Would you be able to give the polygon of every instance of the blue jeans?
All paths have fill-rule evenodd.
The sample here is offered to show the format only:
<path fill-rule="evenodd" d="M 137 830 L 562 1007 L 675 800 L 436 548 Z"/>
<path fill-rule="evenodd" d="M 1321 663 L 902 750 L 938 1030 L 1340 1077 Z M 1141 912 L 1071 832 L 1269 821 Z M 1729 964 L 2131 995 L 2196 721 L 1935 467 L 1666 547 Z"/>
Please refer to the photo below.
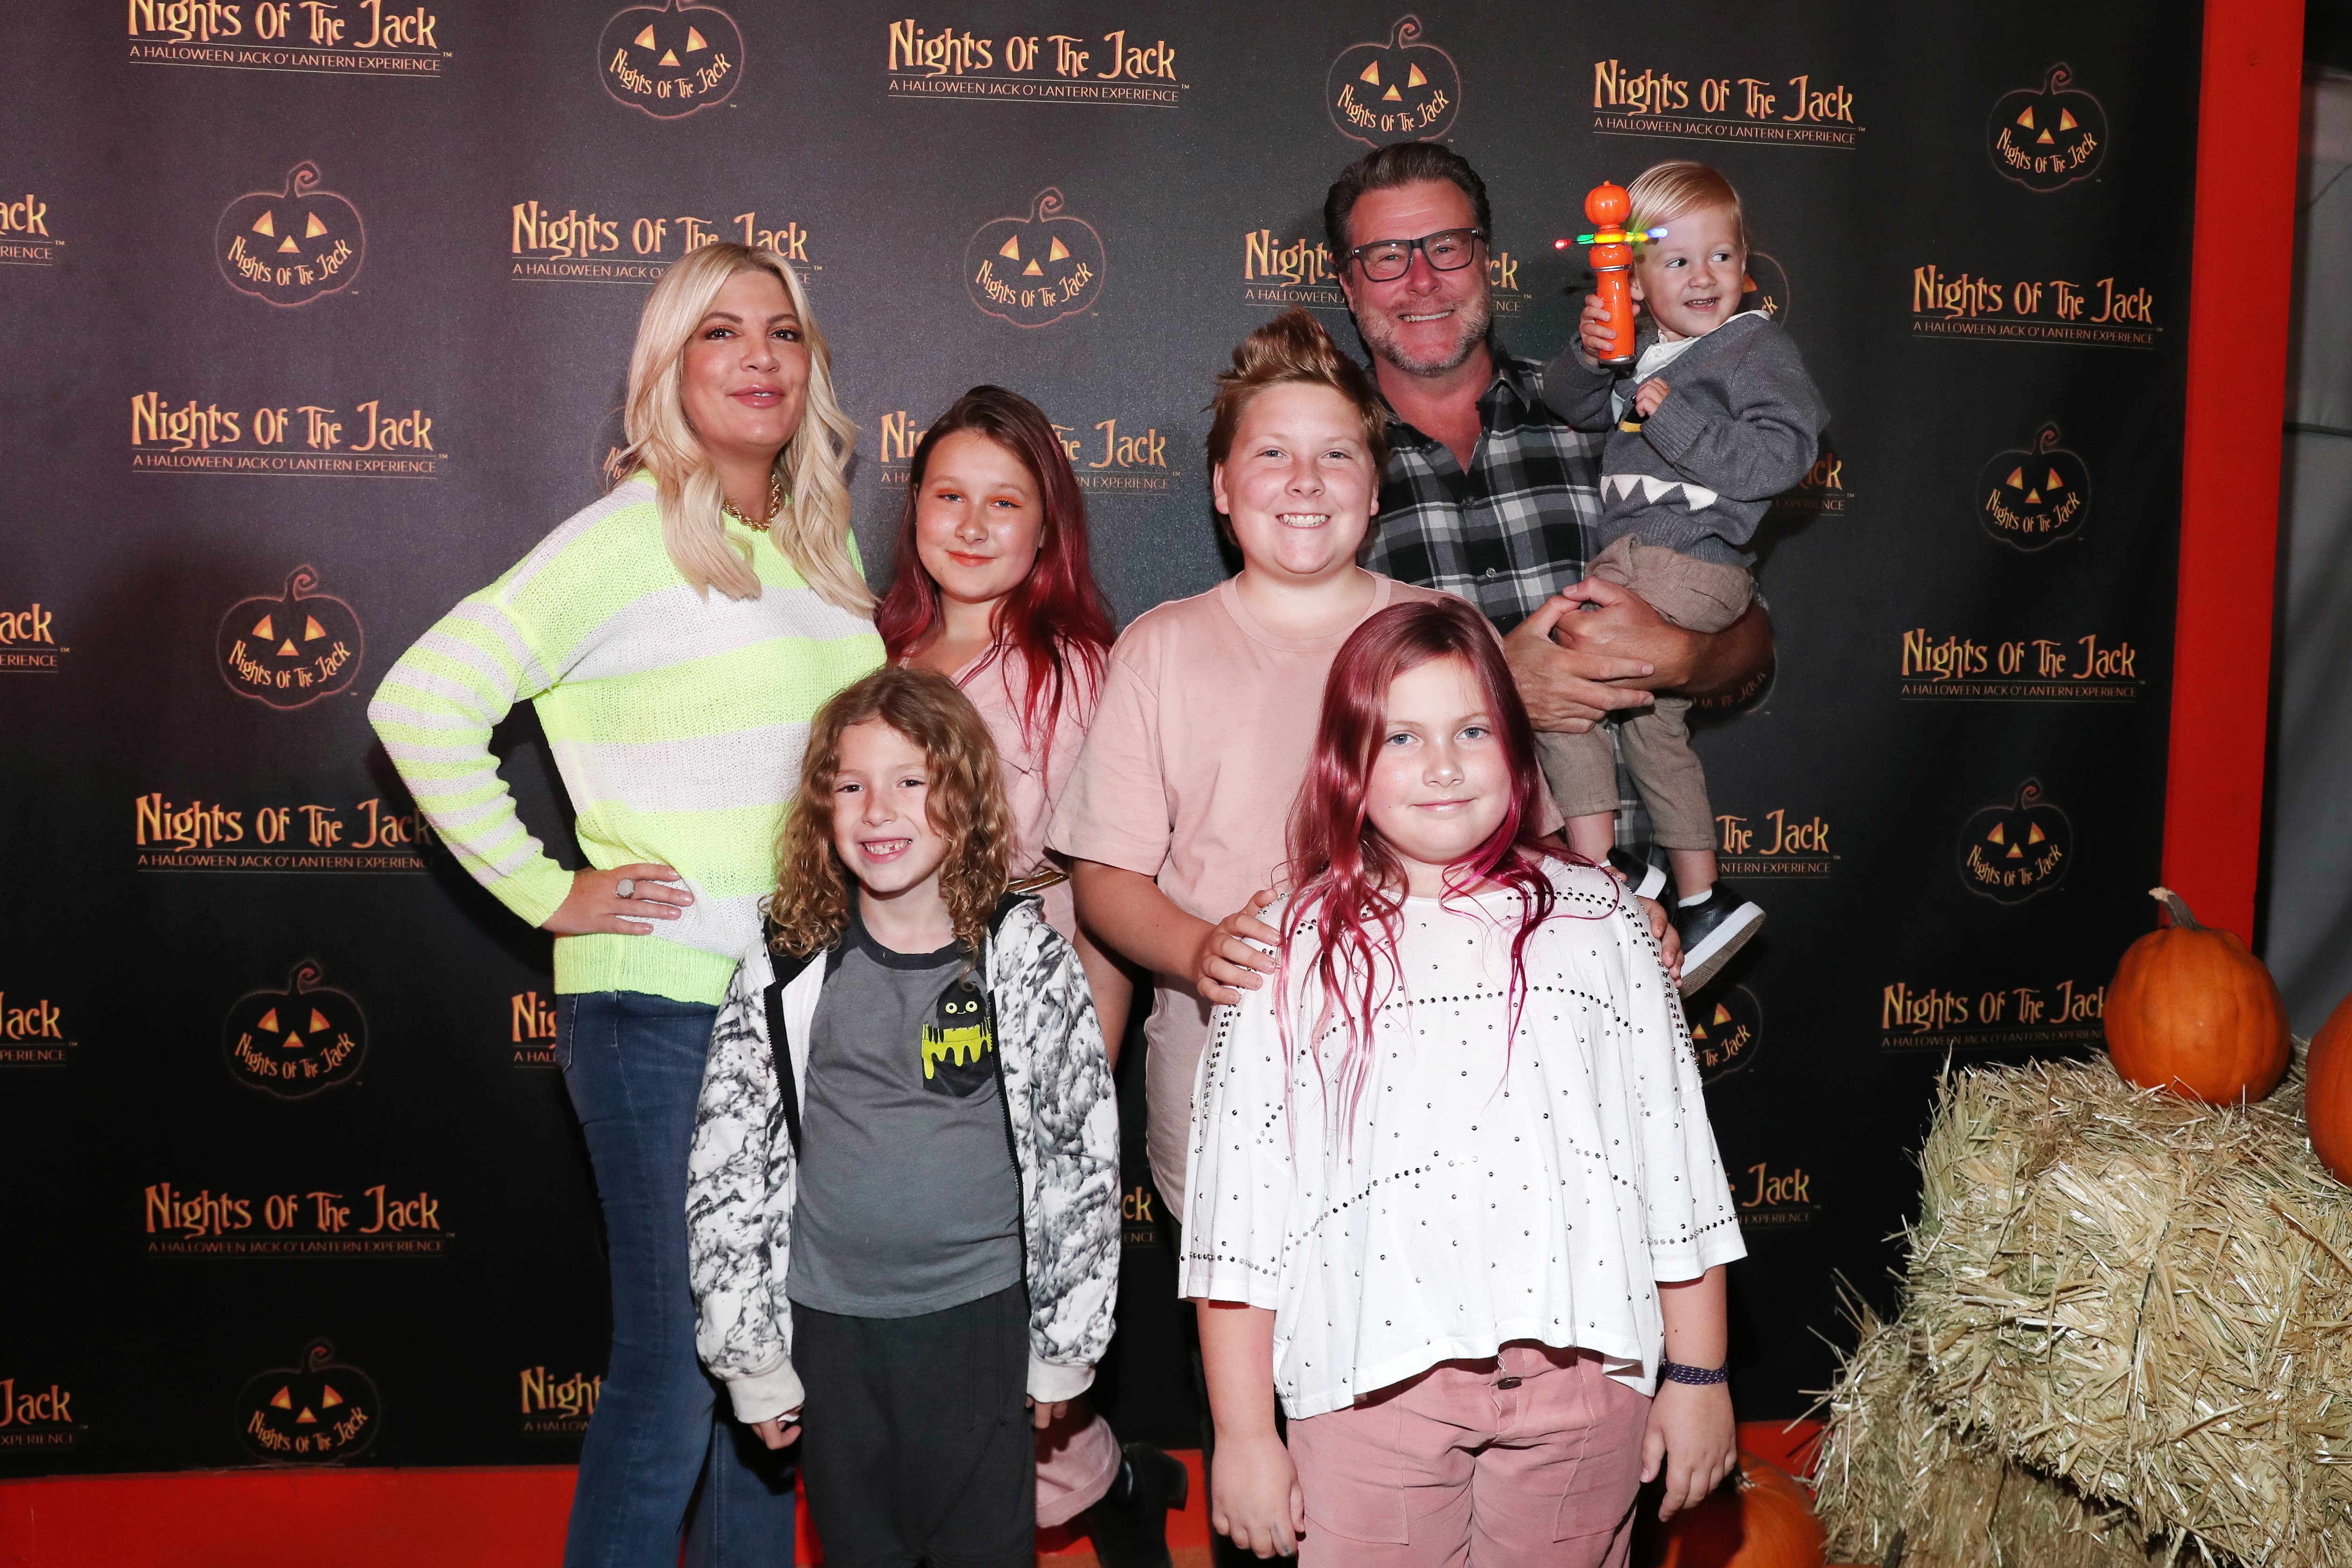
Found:
<path fill-rule="evenodd" d="M 686 1223 L 688 1168 L 695 1110 L 716 1008 L 636 993 L 612 992 L 559 996 L 557 1057 L 587 1143 L 604 1220 L 612 1290 L 613 1339 L 604 1386 L 584 1440 L 565 1548 L 565 1568 L 677 1568 L 683 1537 L 688 1568 L 767 1568 L 793 1562 L 795 1506 L 791 1466 L 733 1420 L 696 1356 Z"/>

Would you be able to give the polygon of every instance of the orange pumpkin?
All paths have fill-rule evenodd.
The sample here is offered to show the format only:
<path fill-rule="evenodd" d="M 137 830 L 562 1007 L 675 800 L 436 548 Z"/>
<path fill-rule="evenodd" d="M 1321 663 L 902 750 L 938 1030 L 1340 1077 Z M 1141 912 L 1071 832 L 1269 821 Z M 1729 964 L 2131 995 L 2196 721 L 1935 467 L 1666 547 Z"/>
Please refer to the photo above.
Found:
<path fill-rule="evenodd" d="M 2288 1024 L 2282 998 L 2269 972 L 2233 932 L 2200 926 L 2183 899 L 2168 889 L 2150 890 L 2170 914 L 2172 923 L 2139 938 L 2124 954 L 2104 1004 L 2104 1025 L 2114 1064 L 2124 1080 L 2143 1088 L 2168 1087 L 2210 1105 L 2260 1100 L 2276 1087 L 2291 1061 Z"/>
<path fill-rule="evenodd" d="M 2340 1180 L 2352 1184 L 2352 994 L 2339 1004 L 2312 1041 L 2306 1061 L 2306 1112 L 2311 1145 L 2321 1163 Z"/>
<path fill-rule="evenodd" d="M 1827 1537 L 1805 1489 L 1785 1471 L 1743 1450 L 1735 1479 L 1697 1507 L 1678 1512 L 1664 1527 L 1656 1543 L 1636 1556 L 1651 1568 L 1822 1568 Z"/>

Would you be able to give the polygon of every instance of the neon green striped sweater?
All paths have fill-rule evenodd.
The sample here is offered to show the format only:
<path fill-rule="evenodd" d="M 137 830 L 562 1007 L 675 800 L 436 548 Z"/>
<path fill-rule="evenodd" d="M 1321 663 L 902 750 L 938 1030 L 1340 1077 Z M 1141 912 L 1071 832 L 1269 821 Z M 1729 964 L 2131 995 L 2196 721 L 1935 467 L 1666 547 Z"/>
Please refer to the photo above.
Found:
<path fill-rule="evenodd" d="M 762 596 L 740 603 L 699 595 L 681 579 L 664 547 L 651 479 L 628 480 L 561 525 L 497 582 L 467 598 L 416 642 L 385 676 L 368 716 L 416 803 L 463 867 L 530 925 L 548 920 L 569 891 L 571 879 L 522 824 L 488 745 L 491 730 L 519 700 L 533 701 L 576 813 L 580 849 L 595 868 L 658 861 L 677 868 L 698 900 L 678 921 L 657 922 L 651 936 L 597 934 L 558 938 L 553 963 L 557 993 L 629 990 L 708 1005 L 721 1001 L 737 959 L 758 937 L 757 900 L 774 886 L 776 837 L 815 710 L 837 690 L 883 663 L 883 646 L 871 623 L 822 601 L 768 538 L 728 521 L 730 537 L 750 542 Z"/>

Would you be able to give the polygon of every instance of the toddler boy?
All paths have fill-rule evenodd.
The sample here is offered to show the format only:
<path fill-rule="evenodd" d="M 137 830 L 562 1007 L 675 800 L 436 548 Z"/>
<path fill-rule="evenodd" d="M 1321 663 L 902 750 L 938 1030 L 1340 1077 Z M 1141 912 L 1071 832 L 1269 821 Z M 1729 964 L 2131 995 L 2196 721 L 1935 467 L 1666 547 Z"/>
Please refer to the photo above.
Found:
<path fill-rule="evenodd" d="M 1597 296 L 1588 299 L 1578 342 L 1546 368 L 1547 404 L 1577 429 L 1610 431 L 1602 458 L 1601 550 L 1590 574 L 1629 589 L 1670 623 L 1692 631 L 1718 632 L 1743 615 L 1753 594 L 1747 544 L 1773 499 L 1798 482 L 1814 462 L 1826 415 L 1793 342 L 1763 310 L 1739 310 L 1748 247 L 1740 199 L 1724 174 L 1704 164 L 1678 160 L 1653 166 L 1630 185 L 1630 230 L 1666 229 L 1635 250 L 1631 293 L 1644 309 L 1635 333 L 1636 369 L 1624 383 L 1598 362 L 1622 353 Z M 1713 847 L 1715 826 L 1701 765 L 1688 741 L 1688 699 L 1659 694 L 1653 708 L 1620 719 L 1619 742 L 1674 871 L 1686 994 L 1710 980 L 1763 922 L 1763 911 L 1720 885 Z M 1580 735 L 1538 733 L 1539 752 L 1574 850 L 1601 862 L 1613 843 L 1617 792 L 1610 735 L 1597 730 Z"/>

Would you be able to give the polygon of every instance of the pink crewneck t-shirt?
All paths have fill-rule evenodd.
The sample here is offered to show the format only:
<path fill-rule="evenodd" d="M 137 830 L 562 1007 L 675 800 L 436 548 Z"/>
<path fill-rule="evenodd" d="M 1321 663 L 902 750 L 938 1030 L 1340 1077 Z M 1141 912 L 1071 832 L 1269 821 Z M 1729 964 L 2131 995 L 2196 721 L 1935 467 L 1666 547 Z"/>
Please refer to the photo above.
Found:
<path fill-rule="evenodd" d="M 1031 745 L 1021 721 L 1029 679 L 1025 658 L 1016 647 L 1001 643 L 993 655 L 984 654 L 957 672 L 953 679 L 975 706 L 989 729 L 1002 762 L 1001 774 L 1013 826 L 1013 848 L 1008 870 L 1015 881 L 1055 868 L 1045 853 L 1047 832 L 1055 805 L 1072 778 L 1096 710 L 1099 691 L 1074 654 L 1057 717 L 1041 745 Z M 1076 941 L 1076 924 L 1072 890 L 1066 880 L 1042 892 L 1045 919 L 1060 934 Z"/>
<path fill-rule="evenodd" d="M 1084 749 L 1055 810 L 1046 841 L 1056 852 L 1149 875 L 1181 910 L 1212 922 L 1225 919 L 1258 889 L 1276 887 L 1285 862 L 1286 822 L 1311 756 L 1327 678 L 1339 649 L 1362 620 L 1392 605 L 1447 595 L 1376 575 L 1372 599 L 1359 620 L 1327 637 L 1304 641 L 1276 636 L 1250 616 L 1233 579 L 1194 597 L 1161 605 L 1138 617 L 1118 638 Z M 1169 1205 L 1181 1206 L 1194 1078 L 1207 1034 L 1210 1006 L 1185 980 L 1160 974 L 1147 1023 L 1148 1152 L 1156 1184 Z"/>

